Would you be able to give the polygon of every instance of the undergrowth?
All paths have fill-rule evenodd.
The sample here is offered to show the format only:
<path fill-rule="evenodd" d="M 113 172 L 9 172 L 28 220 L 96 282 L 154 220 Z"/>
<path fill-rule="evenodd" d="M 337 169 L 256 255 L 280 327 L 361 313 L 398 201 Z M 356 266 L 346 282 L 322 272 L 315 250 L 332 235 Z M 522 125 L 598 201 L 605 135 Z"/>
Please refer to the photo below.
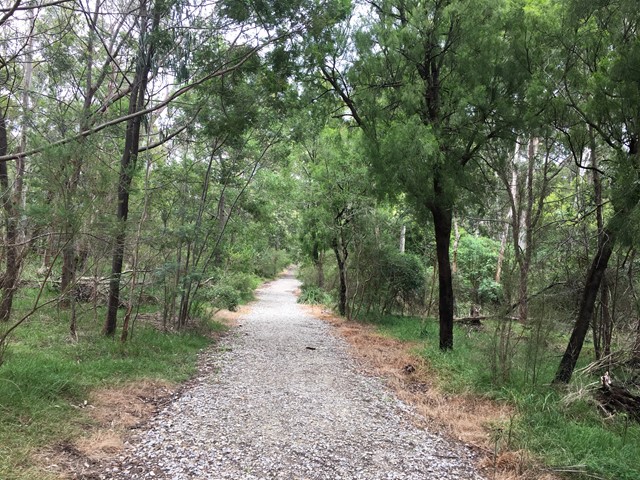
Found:
<path fill-rule="evenodd" d="M 556 472 L 573 479 L 585 479 L 636 480 L 640 478 L 640 426 L 622 415 L 606 418 L 600 415 L 589 394 L 576 395 L 568 402 L 566 392 L 550 386 L 566 339 L 557 335 L 533 363 L 530 358 L 534 331 L 514 324 L 508 355 L 502 358 L 508 365 L 499 365 L 495 358 L 497 325 L 487 321 L 481 330 L 455 326 L 455 346 L 453 351 L 443 352 L 438 348 L 438 323 L 432 319 L 426 322 L 416 318 L 388 316 L 374 321 L 382 333 L 404 341 L 420 342 L 420 353 L 436 371 L 441 388 L 450 393 L 470 392 L 515 405 L 518 415 L 507 425 L 492 425 L 491 429 L 500 444 L 510 449 L 526 449 Z M 568 390 L 576 391 L 580 383 L 597 382 L 597 378 L 582 378 L 578 376 Z M 592 354 L 586 346 L 582 356 L 581 365 L 588 361 Z"/>
<path fill-rule="evenodd" d="M 298 299 L 298 303 L 313 305 L 323 304 L 325 305 L 334 303 L 331 297 L 327 292 L 320 288 L 312 285 L 305 285 L 307 284 L 301 286 L 301 293 Z"/>
<path fill-rule="evenodd" d="M 106 338 L 100 334 L 105 311 L 100 307 L 95 318 L 93 310 L 84 312 L 79 316 L 77 341 L 69 337 L 67 312 L 54 307 L 47 311 L 40 311 L 15 330 L 0 371 L 0 479 L 45 479 L 47 474 L 35 468 L 33 456 L 43 446 L 70 441 L 90 424 L 90 420 L 77 406 L 86 401 L 91 390 L 143 379 L 151 379 L 178 382 L 186 379 L 195 372 L 197 353 L 211 341 L 202 330 L 180 333 L 165 333 L 144 324 L 137 325 L 130 340 L 123 344 L 118 339 Z M 31 298 L 17 298 L 16 315 L 28 308 Z M 208 328 L 213 331 L 221 327 L 211 322 Z"/>

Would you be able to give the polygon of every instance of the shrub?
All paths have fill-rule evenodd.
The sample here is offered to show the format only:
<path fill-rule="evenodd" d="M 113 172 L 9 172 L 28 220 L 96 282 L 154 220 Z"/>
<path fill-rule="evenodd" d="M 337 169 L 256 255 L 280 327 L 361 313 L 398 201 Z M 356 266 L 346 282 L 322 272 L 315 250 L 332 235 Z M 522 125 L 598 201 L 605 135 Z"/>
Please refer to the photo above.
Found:
<path fill-rule="evenodd" d="M 332 303 L 333 301 L 330 295 L 319 287 L 311 285 L 303 285 L 301 288 L 301 294 L 298 299 L 298 303 L 309 304 L 313 305 L 320 304 L 326 305 Z"/>

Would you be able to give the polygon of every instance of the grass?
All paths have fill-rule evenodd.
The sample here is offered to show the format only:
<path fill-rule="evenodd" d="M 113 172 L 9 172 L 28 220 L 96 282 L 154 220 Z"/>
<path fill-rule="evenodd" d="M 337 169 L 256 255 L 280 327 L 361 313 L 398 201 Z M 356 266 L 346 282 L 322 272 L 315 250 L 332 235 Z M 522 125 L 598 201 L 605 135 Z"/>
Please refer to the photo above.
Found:
<path fill-rule="evenodd" d="M 600 478 L 615 480 L 637 480 L 640 476 L 640 425 L 630 422 L 623 416 L 603 418 L 588 394 L 576 395 L 574 401 L 566 402 L 566 392 L 559 391 L 550 385 L 566 339 L 546 329 L 544 338 L 538 337 L 533 329 L 525 329 L 518 325 L 513 326 L 510 345 L 502 365 L 495 353 L 499 341 L 495 324 L 488 323 L 481 331 L 455 326 L 455 349 L 449 352 L 441 352 L 438 347 L 438 327 L 435 321 L 422 322 L 415 318 L 387 316 L 376 321 L 377 328 L 385 335 L 404 341 L 419 342 L 419 352 L 438 373 L 439 384 L 444 390 L 456 393 L 471 392 L 516 406 L 517 414 L 512 424 L 493 426 L 494 434 L 501 438 L 495 440 L 511 450 L 526 449 L 552 469 L 574 479 Z M 569 390 L 576 390 L 580 382 L 597 381 L 597 378 L 577 378 Z M 589 360 L 590 354 L 588 346 L 582 356 L 582 366 Z M 526 360 L 534 354 L 536 361 Z M 545 348 L 536 348 L 540 342 Z"/>
<path fill-rule="evenodd" d="M 212 341 L 204 335 L 194 332 L 176 333 L 164 333 L 146 325 L 136 325 L 132 338 L 126 344 L 100 335 L 101 325 L 94 320 L 92 311 L 79 316 L 79 341 L 69 339 L 67 313 L 54 309 L 40 311 L 15 331 L 0 370 L 0 479 L 45 479 L 47 475 L 34 466 L 33 454 L 45 446 L 70 440 L 78 436 L 92 421 L 75 405 L 83 404 L 92 390 L 144 379 L 153 379 L 178 382 L 186 379 L 195 372 L 197 353 Z M 31 301 L 30 292 L 25 292 L 25 296 L 17 299 L 16 316 L 27 308 Z M 100 308 L 98 318 L 103 319 L 104 310 Z M 211 324 L 211 329 L 220 329 L 218 325 Z"/>

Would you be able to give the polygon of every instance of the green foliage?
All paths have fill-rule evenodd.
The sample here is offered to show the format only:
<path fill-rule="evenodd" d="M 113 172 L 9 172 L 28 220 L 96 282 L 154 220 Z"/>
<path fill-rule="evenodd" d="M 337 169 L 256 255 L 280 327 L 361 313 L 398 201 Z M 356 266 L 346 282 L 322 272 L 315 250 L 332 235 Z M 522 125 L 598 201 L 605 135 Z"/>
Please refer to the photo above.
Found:
<path fill-rule="evenodd" d="M 240 304 L 241 298 L 240 292 L 231 285 L 225 283 L 221 284 L 218 284 L 210 288 L 208 295 L 211 305 L 216 308 L 226 309 L 232 311 L 236 311 L 239 304 Z"/>
<path fill-rule="evenodd" d="M 501 300 L 501 285 L 494 281 L 495 272 L 500 244 L 493 240 L 484 236 L 469 234 L 463 230 L 460 236 L 458 251 L 459 283 L 463 297 L 477 304 L 488 302 L 496 303 Z"/>
<path fill-rule="evenodd" d="M 292 262 L 287 251 L 273 248 L 267 248 L 267 249 L 259 253 L 254 260 L 254 268 L 257 275 L 263 278 L 274 278 L 287 266 Z"/>
<path fill-rule="evenodd" d="M 212 286 L 205 288 L 203 294 L 209 304 L 215 308 L 227 309 L 231 311 L 236 311 L 238 306 L 245 303 L 253 298 L 253 292 L 260 282 L 260 279 L 254 275 L 247 273 L 237 272 L 235 273 L 223 274 Z"/>
<path fill-rule="evenodd" d="M 385 245 L 379 246 L 374 243 L 368 245 L 370 249 L 363 248 L 359 254 L 354 268 L 358 269 L 358 277 L 367 279 L 366 284 L 361 287 L 361 292 L 355 292 L 356 300 L 360 294 L 362 306 L 354 314 L 363 311 L 370 312 L 374 311 L 381 315 L 393 312 L 415 311 L 423 302 L 425 283 L 425 271 L 421 260 L 417 255 L 410 253 L 401 254 L 396 245 Z"/>

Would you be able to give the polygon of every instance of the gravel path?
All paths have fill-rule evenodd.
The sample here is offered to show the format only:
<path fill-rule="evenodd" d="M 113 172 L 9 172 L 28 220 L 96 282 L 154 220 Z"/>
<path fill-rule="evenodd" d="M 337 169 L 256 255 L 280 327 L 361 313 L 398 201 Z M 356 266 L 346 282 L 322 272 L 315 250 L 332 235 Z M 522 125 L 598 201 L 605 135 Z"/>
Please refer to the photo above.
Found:
<path fill-rule="evenodd" d="M 301 479 L 337 480 L 342 479 L 482 479 L 473 467 L 470 453 L 463 447 L 413 426 L 410 408 L 398 401 L 379 380 L 359 374 L 343 340 L 333 336 L 330 326 L 306 313 L 297 303 L 293 293 L 300 283 L 289 275 L 267 285 L 258 291 L 258 300 L 236 330 L 217 351 L 209 352 L 206 361 L 215 365 L 152 420 L 145 431 L 140 432 L 128 443 L 126 453 L 100 477 L 104 479 Z"/>

